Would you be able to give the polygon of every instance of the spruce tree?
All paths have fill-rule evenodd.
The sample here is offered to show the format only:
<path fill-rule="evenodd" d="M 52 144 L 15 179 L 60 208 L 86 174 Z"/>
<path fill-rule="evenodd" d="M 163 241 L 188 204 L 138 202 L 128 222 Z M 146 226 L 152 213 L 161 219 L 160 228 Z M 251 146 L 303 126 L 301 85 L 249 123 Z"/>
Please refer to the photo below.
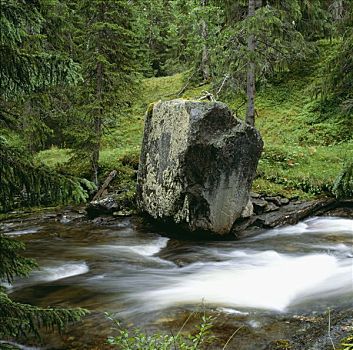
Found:
<path fill-rule="evenodd" d="M 8 140 L 7 135 L 12 135 L 14 131 L 23 137 L 29 129 L 46 127 L 40 119 L 40 110 L 34 110 L 26 114 L 23 109 L 32 109 L 33 105 L 31 100 L 35 94 L 43 94 L 49 88 L 55 86 L 62 86 L 79 81 L 78 64 L 65 54 L 49 46 L 46 35 L 42 32 L 46 22 L 44 15 L 56 6 L 56 2 L 27 1 L 23 0 L 1 0 L 0 27 L 0 58 L 1 62 L 0 69 L 0 161 L 0 211 L 6 211 L 16 206 L 66 203 L 71 200 L 80 201 L 87 197 L 86 187 L 91 185 L 86 181 L 62 176 L 43 166 L 35 166 L 31 156 L 22 144 L 12 145 Z"/>
<path fill-rule="evenodd" d="M 78 17 L 77 29 L 74 35 L 78 59 L 82 67 L 83 81 L 78 87 L 73 108 L 70 112 L 73 116 L 72 132 L 76 140 L 75 149 L 78 160 L 85 159 L 89 162 L 93 181 L 98 185 L 99 156 L 103 132 L 108 125 L 114 125 L 118 117 L 124 113 L 131 104 L 134 96 L 137 81 L 138 61 L 138 36 L 134 31 L 134 7 L 132 2 L 127 0 L 79 0 L 73 10 Z"/>

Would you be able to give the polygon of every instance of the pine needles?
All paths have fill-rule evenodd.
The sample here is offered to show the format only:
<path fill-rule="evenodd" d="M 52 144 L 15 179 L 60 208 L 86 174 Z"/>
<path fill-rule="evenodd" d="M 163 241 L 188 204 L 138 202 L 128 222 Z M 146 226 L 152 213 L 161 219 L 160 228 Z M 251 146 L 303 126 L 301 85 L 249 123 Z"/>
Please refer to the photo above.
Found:
<path fill-rule="evenodd" d="M 28 154 L 12 147 L 7 144 L 5 138 L 0 138 L 0 211 L 6 211 L 16 207 L 27 206 L 43 205 L 64 204 L 69 202 L 73 202 L 77 203 L 86 201 L 88 197 L 88 191 L 93 189 L 94 185 L 86 180 L 62 175 L 44 166 L 35 166 L 28 157 Z"/>

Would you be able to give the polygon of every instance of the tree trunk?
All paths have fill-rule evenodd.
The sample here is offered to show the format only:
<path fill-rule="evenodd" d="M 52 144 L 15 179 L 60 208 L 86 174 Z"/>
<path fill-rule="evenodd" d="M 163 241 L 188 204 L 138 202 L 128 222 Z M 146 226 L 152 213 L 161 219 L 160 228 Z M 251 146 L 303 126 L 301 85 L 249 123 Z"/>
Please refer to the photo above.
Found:
<path fill-rule="evenodd" d="M 252 57 L 248 62 L 247 79 L 247 101 L 246 123 L 252 126 L 256 125 L 255 124 L 255 64 Z M 251 56 L 255 50 L 256 42 L 255 44 L 255 39 L 254 35 L 249 35 L 248 40 L 248 51 Z M 252 17 L 255 15 L 256 5 L 256 0 L 249 0 L 248 5 L 248 17 Z"/>
<path fill-rule="evenodd" d="M 103 66 L 101 62 L 97 62 L 96 69 L 96 100 L 99 107 L 94 112 L 93 126 L 95 134 L 94 137 L 95 140 L 93 145 L 92 156 L 91 160 L 92 176 L 92 180 L 98 188 L 99 183 L 98 181 L 99 159 L 100 148 L 102 132 L 103 116 L 104 113 L 103 108 L 102 98 L 103 88 Z M 100 19 L 104 22 L 106 8 L 103 1 L 100 8 Z M 100 47 L 98 43 L 97 51 L 98 53 L 101 49 Z"/>
<path fill-rule="evenodd" d="M 91 163 L 92 171 L 92 180 L 97 186 L 99 185 L 98 180 L 99 156 L 101 139 L 102 129 L 103 112 L 102 101 L 102 81 L 103 69 L 102 64 L 98 61 L 96 70 L 97 78 L 96 93 L 97 103 L 100 105 L 94 117 L 94 121 L 95 141 L 93 146 L 92 157 L 92 165 Z"/>
<path fill-rule="evenodd" d="M 203 44 L 201 60 L 201 67 L 202 77 L 204 81 L 209 80 L 210 76 L 210 72 L 209 51 L 207 43 L 208 37 L 208 27 L 206 22 L 205 19 L 201 19 L 201 36 Z M 205 8 L 208 4 L 208 0 L 201 0 L 201 6 Z"/>
<path fill-rule="evenodd" d="M 343 0 L 334 0 L 331 6 L 331 11 L 333 15 L 334 20 L 337 21 L 342 20 L 344 16 L 344 11 Z"/>

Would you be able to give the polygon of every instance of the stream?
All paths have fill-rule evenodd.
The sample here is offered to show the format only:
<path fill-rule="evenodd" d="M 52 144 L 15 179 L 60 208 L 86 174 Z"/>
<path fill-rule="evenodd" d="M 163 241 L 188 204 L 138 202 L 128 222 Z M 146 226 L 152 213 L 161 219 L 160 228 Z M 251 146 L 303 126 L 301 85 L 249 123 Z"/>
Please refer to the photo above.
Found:
<path fill-rule="evenodd" d="M 228 348 L 240 350 L 269 349 L 268 344 L 278 339 L 286 339 L 296 332 L 304 331 L 310 322 L 315 323 L 315 317 L 325 319 L 328 310 L 351 310 L 353 297 L 353 220 L 333 217 L 314 217 L 293 226 L 264 231 L 260 234 L 237 241 L 181 241 L 138 228 L 133 219 L 125 218 L 117 220 L 114 225 L 107 226 L 42 219 L 0 223 L 1 231 L 26 243 L 26 256 L 35 257 L 41 269 L 30 274 L 29 278 L 16 280 L 14 284 L 6 286 L 11 297 L 16 300 L 42 306 L 83 307 L 93 311 L 86 321 L 61 337 L 54 335 L 44 337 L 45 344 L 37 349 L 105 349 L 104 340 L 108 334 L 115 334 L 102 312 L 109 311 L 125 322 L 148 330 L 177 331 L 191 312 L 204 309 L 216 317 L 215 333 L 219 336 L 219 342 L 213 349 L 222 349 L 222 345 L 237 327 L 242 327 Z M 326 349 L 327 339 L 312 345 L 307 349 Z M 190 322 L 190 328 L 199 321 L 197 315 Z M 35 349 L 28 344 L 24 349 Z"/>

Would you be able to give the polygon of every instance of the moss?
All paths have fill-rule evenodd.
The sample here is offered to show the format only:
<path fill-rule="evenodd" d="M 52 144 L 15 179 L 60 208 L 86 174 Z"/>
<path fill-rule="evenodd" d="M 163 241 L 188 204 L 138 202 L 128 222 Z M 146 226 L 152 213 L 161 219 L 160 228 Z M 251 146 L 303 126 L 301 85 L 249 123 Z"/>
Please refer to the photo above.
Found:
<path fill-rule="evenodd" d="M 290 341 L 284 339 L 280 339 L 278 340 L 272 341 L 268 347 L 267 346 L 266 350 L 288 350 L 292 349 L 292 347 Z"/>
<path fill-rule="evenodd" d="M 147 111 L 148 112 L 146 112 L 149 117 L 151 114 L 152 114 L 155 103 L 150 103 L 148 106 Z"/>

